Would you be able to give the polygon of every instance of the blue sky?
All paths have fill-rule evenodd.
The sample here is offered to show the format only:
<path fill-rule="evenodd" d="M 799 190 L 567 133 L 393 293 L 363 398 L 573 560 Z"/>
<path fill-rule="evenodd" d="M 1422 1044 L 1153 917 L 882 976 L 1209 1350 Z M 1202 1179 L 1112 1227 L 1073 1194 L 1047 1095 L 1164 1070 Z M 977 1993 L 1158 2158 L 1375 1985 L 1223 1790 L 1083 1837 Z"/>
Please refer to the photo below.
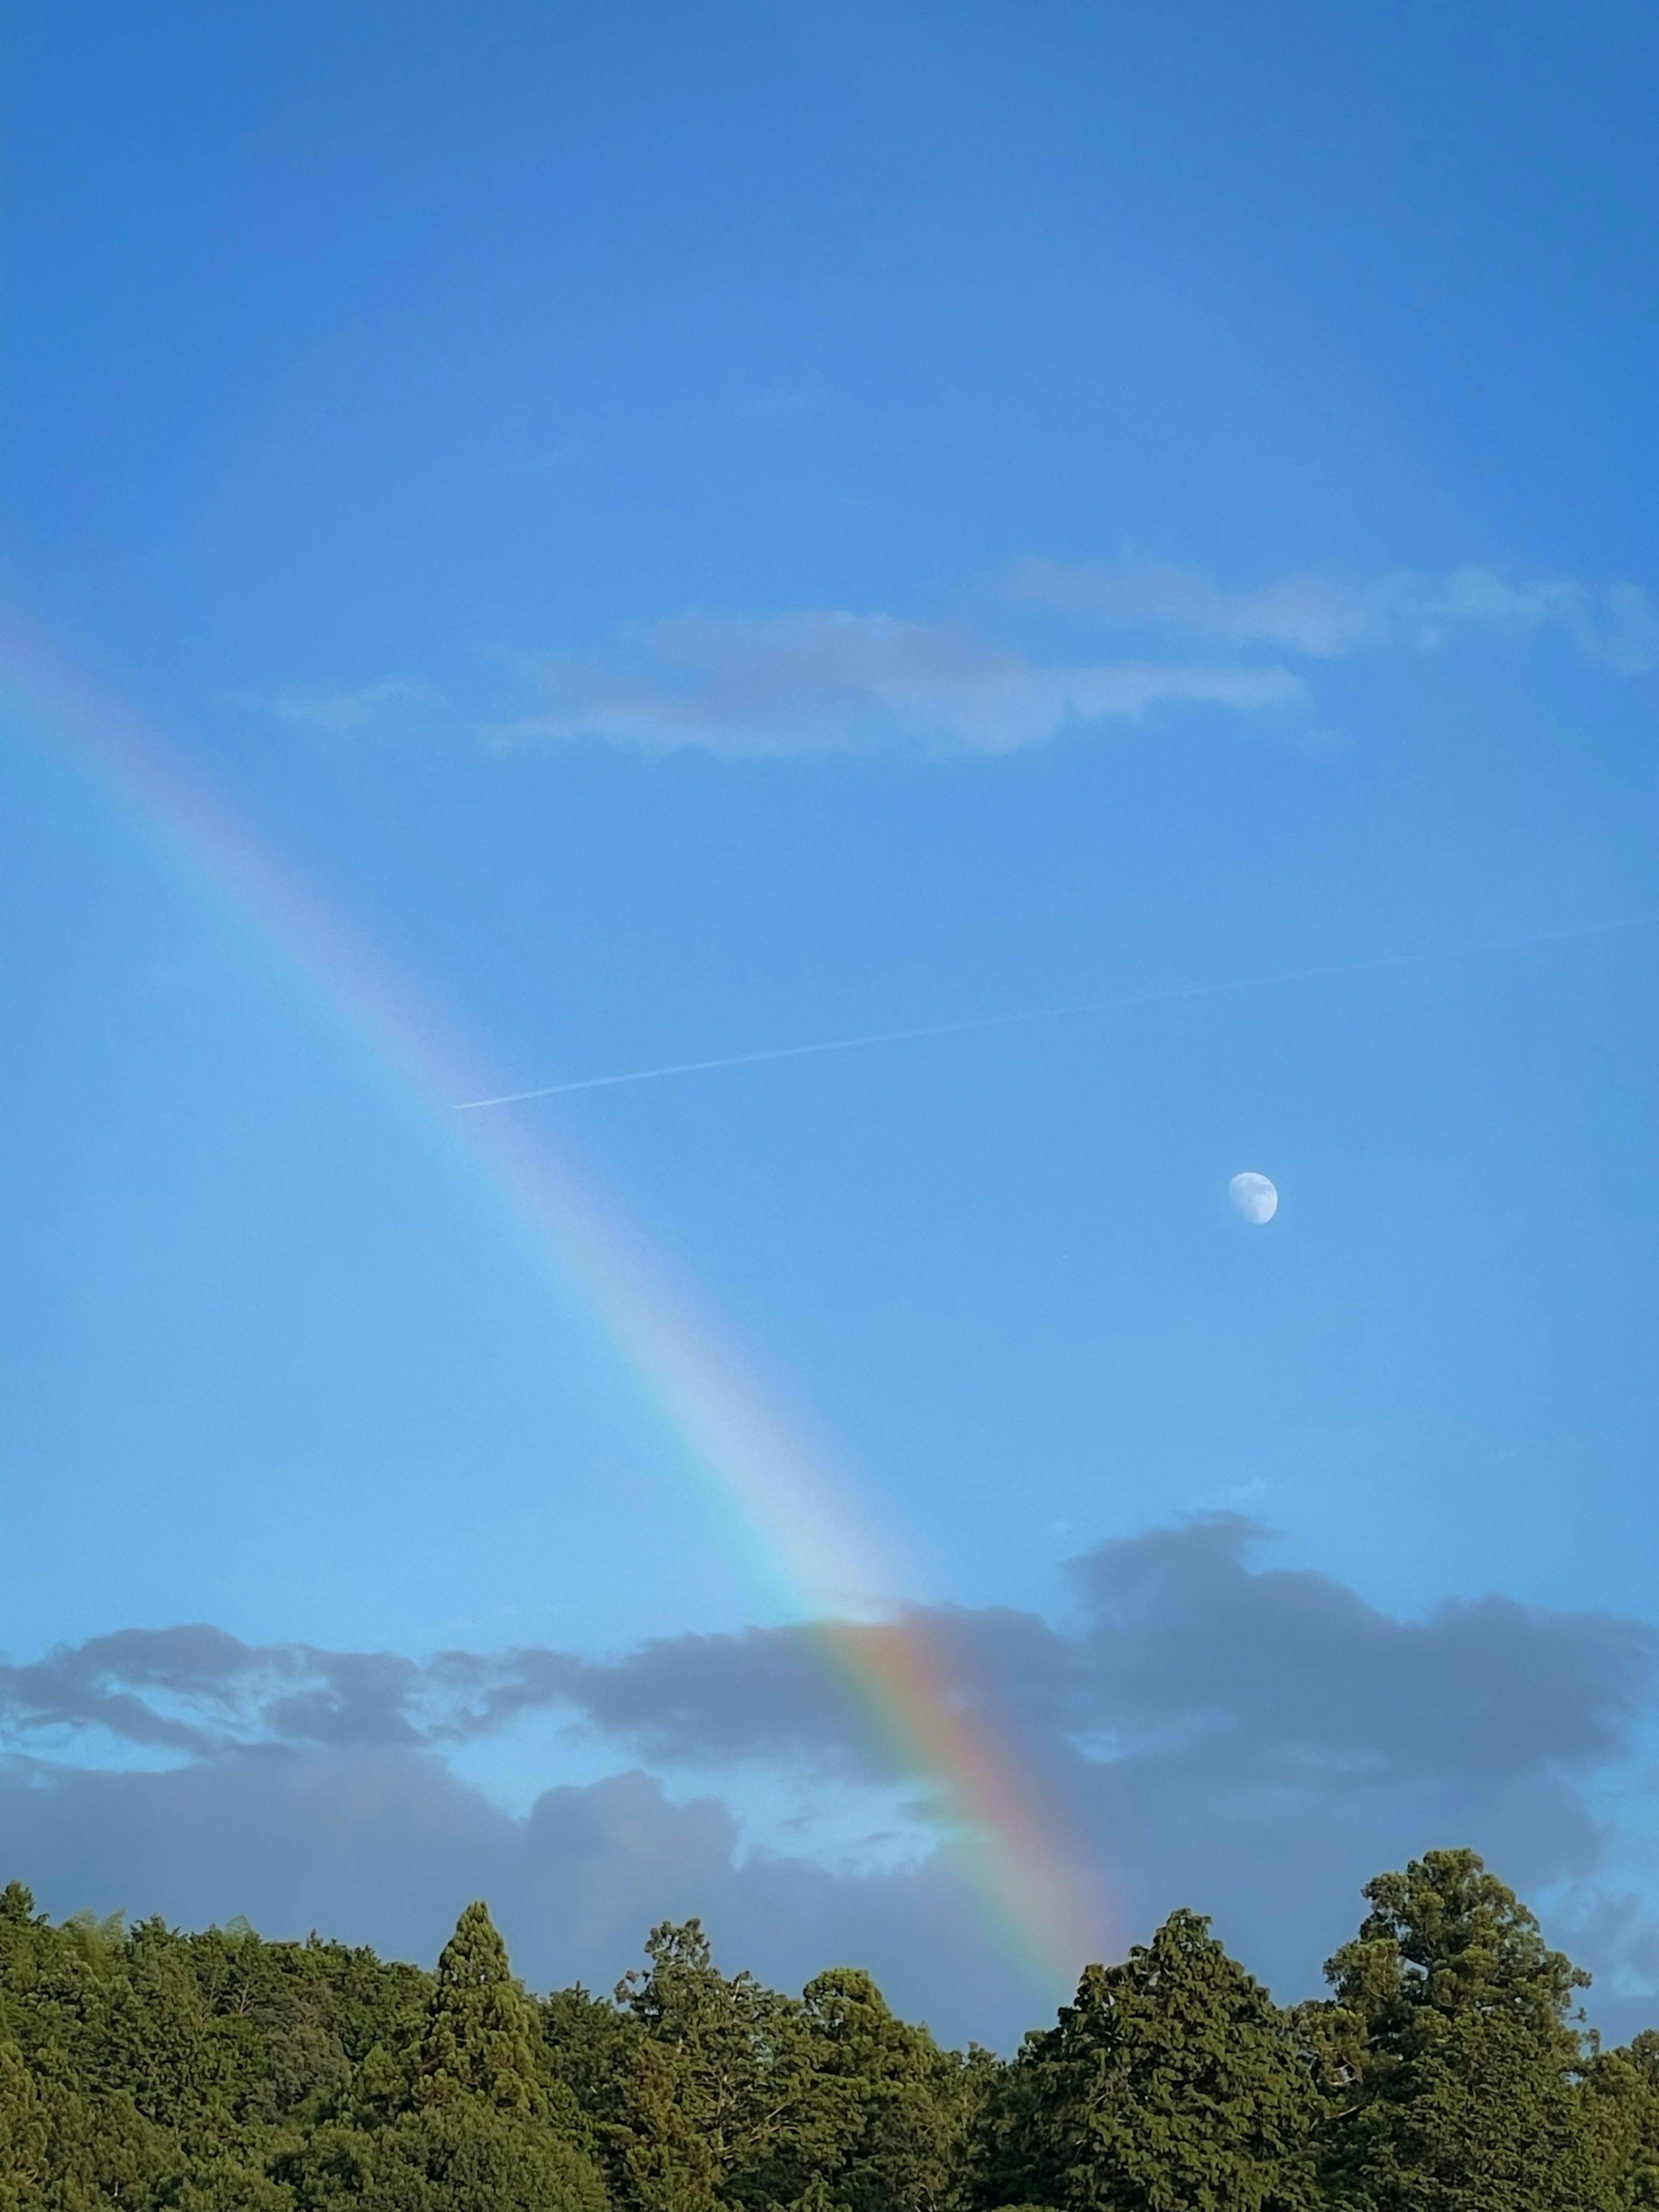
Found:
<path fill-rule="evenodd" d="M 1217 1529 L 1235 1595 L 1324 1649 L 1311 1575 L 1369 1652 L 1467 1654 L 1487 1631 L 1589 1637 L 1579 1738 L 1552 1736 L 1515 1661 L 1516 1785 L 1450 1796 L 1390 1734 L 1376 1802 L 1313 1791 L 1306 1888 L 1241 1875 L 1226 1807 L 1152 1773 L 1117 1837 L 1091 1797 L 1073 1813 L 1134 1915 L 1191 1900 L 1287 1987 L 1310 1985 L 1360 1882 L 1392 1853 L 1468 1840 L 1538 1887 L 1623 2003 L 1658 1971 L 1638 1649 L 1654 1615 L 1655 954 L 1659 951 L 1655 216 L 1644 106 L 1659 33 L 1638 8 L 1121 7 L 702 4 L 11 9 L 6 29 L 3 570 L 13 619 L 131 709 L 465 1048 L 478 1092 L 1085 1001 L 1149 1003 L 509 1107 L 662 1257 L 682 1309 L 802 1439 L 902 1601 L 1082 1636 L 1099 1561 L 1152 1560 L 1200 1625 Z M 5 1656 L 26 1674 L 53 1646 L 206 1622 L 246 1650 L 402 1655 L 532 1644 L 626 1668 L 651 1639 L 784 1633 L 802 1609 L 605 1348 L 353 1028 L 118 797 L 18 720 L 3 732 Z M 787 1863 L 842 1941 L 963 2033 L 1004 2033 L 1011 2005 L 883 1882 L 933 1878 L 890 1832 L 896 1778 L 814 1737 L 678 1740 L 560 1713 L 398 1770 L 443 1834 L 382 1921 L 360 1871 L 271 1889 L 249 1784 L 343 1754 L 245 1713 L 222 1741 L 141 1735 L 22 1702 L 5 1817 L 48 1904 L 266 1911 L 427 1951 L 543 1791 L 643 1789 L 668 1828 L 705 1792 L 695 1866 L 762 1966 L 795 1963 L 760 1887 Z M 155 1857 L 92 1850 L 82 1791 L 152 1791 Z M 216 1790 L 241 1891 L 181 1874 L 166 1837 Z M 185 1710 L 203 1682 L 125 1647 L 74 1675 Z M 528 1928 L 526 1971 L 620 1972 L 617 1931 Z M 1304 1724 L 1261 1691 L 1236 1741 L 1290 1759 Z M 1241 1168 L 1279 1183 L 1278 1218 L 1249 1231 L 1225 1202 Z M 1376 1656 L 1378 1713 L 1436 1680 Z M 1166 1898 L 1170 1827 L 1211 1838 Z M 643 1929 L 654 1875 L 616 1875 Z"/>

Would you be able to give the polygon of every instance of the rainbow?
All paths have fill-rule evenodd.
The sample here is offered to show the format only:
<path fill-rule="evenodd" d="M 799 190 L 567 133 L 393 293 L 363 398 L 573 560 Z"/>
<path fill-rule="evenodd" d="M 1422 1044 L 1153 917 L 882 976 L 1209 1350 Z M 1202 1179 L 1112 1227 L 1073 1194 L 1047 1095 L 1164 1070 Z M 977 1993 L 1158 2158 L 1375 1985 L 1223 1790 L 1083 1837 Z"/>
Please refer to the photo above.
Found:
<path fill-rule="evenodd" d="M 1084 1882 L 1037 1811 L 1034 1785 L 961 1699 L 936 1640 L 919 1617 L 872 1605 L 884 1584 L 877 1563 L 827 1489 L 705 1328 L 690 1325 L 686 1298 L 666 1289 L 641 1238 L 523 1116 L 458 1115 L 477 1060 L 460 1052 L 448 1024 L 329 910 L 296 871 L 282 866 L 220 792 L 131 704 L 124 684 L 88 673 L 90 653 L 56 649 L 36 628 L 0 617 L 0 724 L 70 768 L 122 811 L 161 860 L 210 895 L 418 1109 L 445 1155 L 505 1219 L 537 1276 L 586 1315 L 684 1449 L 688 1464 L 729 1504 L 805 1615 L 819 1621 L 821 1647 L 872 1716 L 904 1765 L 925 1778 L 939 1815 L 957 1830 L 992 1924 L 1020 1976 L 1049 1997 L 1068 1986 L 1096 1935 Z"/>

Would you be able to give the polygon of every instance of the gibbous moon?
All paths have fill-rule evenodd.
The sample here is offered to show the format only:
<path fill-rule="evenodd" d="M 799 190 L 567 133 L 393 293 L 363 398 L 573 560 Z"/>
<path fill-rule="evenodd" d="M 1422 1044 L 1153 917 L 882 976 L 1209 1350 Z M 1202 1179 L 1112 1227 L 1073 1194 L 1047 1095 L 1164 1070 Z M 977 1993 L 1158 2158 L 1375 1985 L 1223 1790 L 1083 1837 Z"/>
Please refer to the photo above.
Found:
<path fill-rule="evenodd" d="M 1233 1206 L 1245 1221 L 1255 1225 L 1263 1225 L 1272 1219 L 1277 1209 L 1279 1194 L 1273 1182 L 1264 1175 L 1251 1170 L 1234 1175 L 1229 1185 L 1229 1194 Z"/>

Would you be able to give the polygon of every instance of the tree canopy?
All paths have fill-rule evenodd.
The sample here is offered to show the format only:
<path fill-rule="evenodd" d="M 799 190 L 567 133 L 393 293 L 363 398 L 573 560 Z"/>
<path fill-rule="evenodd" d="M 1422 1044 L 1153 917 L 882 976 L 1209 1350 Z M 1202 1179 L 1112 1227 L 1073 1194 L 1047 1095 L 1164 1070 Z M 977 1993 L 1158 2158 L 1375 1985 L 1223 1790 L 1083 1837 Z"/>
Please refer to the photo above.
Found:
<path fill-rule="evenodd" d="M 1032 2035 L 1003 2081 L 990 2122 L 998 2193 L 1074 2212 L 1297 2212 L 1310 2201 L 1315 2086 L 1285 2021 L 1265 1989 L 1230 1957 L 1200 1915 L 1178 1910 L 1120 1966 L 1086 1967 L 1073 2005 L 1062 2008 L 1054 2028 Z"/>
<path fill-rule="evenodd" d="M 1338 2203 L 1390 2212 L 1495 2212 L 1520 2203 L 1555 2212 L 1591 2212 L 1617 2203 L 1628 2177 L 1611 2173 L 1583 2093 L 1585 2045 L 1568 2014 L 1589 1977 L 1544 1942 L 1534 1917 L 1470 1850 L 1441 1850 L 1370 1882 L 1364 1893 L 1372 1908 L 1355 1936 L 1327 1965 L 1334 1999 L 1328 2029 L 1352 2050 L 1326 2136 L 1328 2191 Z"/>
<path fill-rule="evenodd" d="M 867 1972 L 836 1966 L 791 1995 L 719 1966 L 699 1922 L 652 1929 L 642 1965 L 605 1998 L 574 1987 L 537 2000 L 521 1987 L 484 1903 L 467 1905 L 431 1973 L 333 1942 L 265 1942 L 242 1923 L 194 1933 L 82 1916 L 54 1925 L 17 1882 L 0 1893 L 0 2212 L 1659 2212 L 1659 2032 L 1601 2051 L 1573 2008 L 1587 1978 L 1545 1942 L 1534 1917 L 1471 1851 L 1436 1851 L 1366 1886 L 1366 1917 L 1328 1965 L 1329 1997 L 1281 2010 L 1194 1912 L 1178 1910 L 1120 1963 L 1085 1967 L 1073 2001 L 1006 2063 L 981 2050 L 954 2053 L 892 2013 Z"/>

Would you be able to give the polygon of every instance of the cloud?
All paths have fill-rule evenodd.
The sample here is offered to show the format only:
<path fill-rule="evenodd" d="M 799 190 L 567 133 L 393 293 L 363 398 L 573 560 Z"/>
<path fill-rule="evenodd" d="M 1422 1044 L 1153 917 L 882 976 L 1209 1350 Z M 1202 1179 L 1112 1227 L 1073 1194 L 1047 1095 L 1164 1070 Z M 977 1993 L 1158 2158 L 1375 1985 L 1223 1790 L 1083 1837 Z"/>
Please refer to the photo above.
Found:
<path fill-rule="evenodd" d="M 856 1876 L 775 1853 L 740 1856 L 737 1825 L 725 1806 L 706 1796 L 674 1803 L 657 1779 L 632 1770 L 587 1787 L 548 1790 L 522 1819 L 505 1814 L 427 1753 L 251 1751 L 161 1775 L 0 1770 L 0 1828 L 8 1873 L 21 1873 L 48 1910 L 134 1911 L 195 1926 L 244 1914 L 267 1935 L 302 1937 L 312 1929 L 430 1963 L 471 1897 L 485 1894 L 508 1941 L 516 1970 L 537 1988 L 580 1981 L 604 1990 L 638 1960 L 644 1932 L 660 1919 L 702 1916 L 729 1970 L 749 1964 L 778 1984 L 798 1986 L 828 1963 L 877 1961 L 890 1997 L 912 2017 L 931 2018 L 945 2035 L 993 2034 L 1011 2044 L 1027 2023 L 1031 2002 L 984 1929 L 963 1868 L 944 1853 L 918 1869 Z"/>
<path fill-rule="evenodd" d="M 651 755 L 693 747 L 732 760 L 888 753 L 932 758 L 1006 754 L 1042 744 L 1070 729 L 1104 721 L 1138 721 L 1159 707 L 1196 703 L 1250 714 L 1276 712 L 1304 697 L 1302 680 L 1283 669 L 1133 662 L 1048 666 L 944 628 L 877 615 L 811 610 L 765 618 L 718 618 L 693 612 L 631 629 L 611 660 L 548 656 L 523 664 L 538 696 L 533 710 L 483 733 L 499 747 L 596 739 Z"/>
<path fill-rule="evenodd" d="M 1466 565 L 1437 580 L 1405 570 L 1357 581 L 1301 574 L 1246 590 L 1227 590 L 1190 568 L 1131 562 L 1066 567 L 1033 560 L 1019 565 L 1009 580 L 1012 596 L 1083 617 L 1111 631 L 1180 636 L 1237 649 L 1259 645 L 1317 658 L 1331 658 L 1368 646 L 1395 644 L 1426 651 L 1442 646 L 1455 633 L 1471 630 L 1513 635 L 1552 629 L 1566 636 L 1585 658 L 1620 675 L 1639 675 L 1659 665 L 1659 606 L 1641 586 L 1620 583 L 1600 590 L 1571 580 L 1512 584 L 1486 568 Z"/>
<path fill-rule="evenodd" d="M 272 702 L 272 711 L 287 722 L 318 728 L 331 735 L 350 737 L 396 718 L 424 723 L 446 711 L 447 703 L 441 695 L 424 684 L 402 679 L 385 681 L 363 688 L 311 698 L 292 697 Z"/>
<path fill-rule="evenodd" d="M 835 1958 L 860 1960 L 954 2033 L 1012 2035 L 1032 1996 L 999 1960 L 972 1900 L 972 1840 L 927 1822 L 926 1791 L 848 1686 L 845 1647 L 903 1635 L 925 1638 L 965 1705 L 1003 1746 L 1021 1790 L 1075 1843 L 1116 1942 L 1135 1937 L 1177 1903 L 1206 1908 L 1251 1965 L 1290 1994 L 1315 1986 L 1318 1962 L 1352 1928 L 1361 1881 L 1431 1844 L 1470 1842 L 1524 1891 L 1566 1891 L 1588 1959 L 1645 1988 L 1659 1957 L 1650 1918 L 1603 1892 L 1610 1843 L 1595 1792 L 1638 1746 L 1659 1664 L 1659 1639 L 1645 1624 L 1485 1597 L 1399 1620 L 1326 1575 L 1255 1566 L 1252 1523 L 1228 1515 L 1103 1546 L 1076 1565 L 1073 1616 L 1064 1627 L 1014 1608 L 916 1608 L 895 1622 L 805 1625 L 662 1639 L 604 1662 L 540 1647 L 431 1657 L 245 1644 L 212 1627 L 122 1632 L 0 1670 L 0 1832 L 6 1869 L 33 1881 L 55 1909 L 158 1909 L 190 1922 L 242 1912 L 270 1929 L 320 1928 L 429 1957 L 468 1895 L 498 1897 L 532 1980 L 614 1977 L 653 1918 L 702 1911 L 757 1970 L 788 1980 Z M 711 1783 L 752 1796 L 744 1776 L 803 1778 L 820 1802 L 867 1784 L 916 1787 L 923 1848 L 904 1866 L 755 1848 Z M 518 1820 L 460 1781 L 447 1759 L 532 1716 L 574 1731 L 627 1771 L 589 1789 L 551 1789 Z M 663 1784 L 678 1775 L 700 1794 L 677 1805 Z M 166 1771 L 106 1771 L 115 1756 Z"/>
<path fill-rule="evenodd" d="M 424 1676 L 414 1662 L 393 1654 L 329 1653 L 301 1644 L 251 1648 L 210 1625 L 194 1625 L 157 1630 L 125 1630 L 55 1650 L 31 1666 L 0 1666 L 0 1740 L 28 1746 L 45 1736 L 97 1735 L 125 1747 L 207 1756 L 242 1743 L 413 1744 L 424 1737 L 410 1714 Z"/>
<path fill-rule="evenodd" d="M 1461 635 L 1512 639 L 1553 632 L 1595 665 L 1630 677 L 1659 667 L 1659 603 L 1636 584 L 1595 587 L 1571 579 L 1511 582 L 1488 568 L 1468 564 L 1437 579 L 1405 569 L 1364 580 L 1304 573 L 1233 590 L 1188 567 L 1130 561 L 1070 567 L 1030 559 L 1006 578 L 1008 595 L 1158 648 L 1122 659 L 1049 660 L 958 629 L 872 612 L 807 609 L 765 617 L 718 617 L 695 611 L 626 628 L 606 653 L 521 655 L 514 665 L 532 696 L 525 710 L 471 724 L 477 737 L 497 752 L 588 741 L 652 756 L 696 749 L 729 761 L 871 757 L 939 760 L 1008 756 L 1104 723 L 1140 723 L 1160 710 L 1199 706 L 1249 717 L 1275 716 L 1309 701 L 1306 678 L 1267 654 L 1325 661 L 1366 648 L 1434 652 Z M 462 727 L 457 711 L 429 686 L 400 678 L 337 694 L 281 699 L 271 708 L 286 720 L 347 736 L 391 724 Z M 727 410 L 733 420 L 794 415 L 820 403 L 818 390 L 780 387 Z M 581 457 L 589 450 L 579 441 L 541 457 L 539 466 Z"/>

